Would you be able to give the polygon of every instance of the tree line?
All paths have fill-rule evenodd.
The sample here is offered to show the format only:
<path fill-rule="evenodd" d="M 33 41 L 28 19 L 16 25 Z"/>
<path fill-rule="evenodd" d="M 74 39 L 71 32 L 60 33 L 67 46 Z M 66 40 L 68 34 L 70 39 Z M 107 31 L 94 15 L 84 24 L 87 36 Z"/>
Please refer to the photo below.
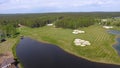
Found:
<path fill-rule="evenodd" d="M 102 23 L 100 24 L 105 25 L 105 24 L 109 25 L 113 25 L 120 26 L 120 20 L 119 20 L 114 17 L 120 17 L 120 12 L 95 12 L 87 13 L 81 12 L 83 13 L 52 13 L 36 14 L 0 14 L 0 40 L 4 39 L 5 38 L 15 37 L 19 34 L 16 29 L 16 28 L 20 27 L 17 25 L 19 24 L 32 28 L 36 28 L 45 26 L 45 25 L 50 23 L 54 23 L 56 27 L 66 28 L 75 29 L 79 28 L 80 27 L 87 27 L 91 25 L 93 25 L 100 22 Z M 109 18 L 112 20 L 110 20 L 107 22 L 101 22 L 101 20 L 102 19 L 106 19 Z M 115 18 L 115 19 L 111 19 L 113 18 Z"/>

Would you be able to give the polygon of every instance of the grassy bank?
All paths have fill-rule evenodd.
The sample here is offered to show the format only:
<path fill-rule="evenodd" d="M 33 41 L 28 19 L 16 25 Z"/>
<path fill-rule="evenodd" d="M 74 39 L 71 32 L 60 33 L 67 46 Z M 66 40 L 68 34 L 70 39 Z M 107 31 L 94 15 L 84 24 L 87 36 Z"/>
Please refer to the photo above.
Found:
<path fill-rule="evenodd" d="M 80 28 L 78 29 L 83 30 L 87 32 L 84 34 L 80 34 L 76 35 L 72 34 L 72 30 L 70 29 L 66 29 L 50 27 L 47 26 L 39 28 L 32 28 L 24 27 L 19 29 L 22 36 L 23 35 L 24 35 L 32 38 L 43 42 L 48 43 L 54 44 L 58 46 L 64 50 L 77 56 L 82 57 L 89 60 L 97 62 L 107 63 L 112 64 L 120 64 L 120 58 L 115 50 L 112 46 L 115 42 L 115 36 L 112 35 L 107 33 L 105 29 L 102 28 L 102 26 L 95 25 L 88 27 L 84 28 Z M 76 46 L 73 44 L 73 40 L 76 38 L 79 38 L 85 40 L 87 40 L 91 42 L 91 46 L 84 47 Z"/>
<path fill-rule="evenodd" d="M 24 68 L 22 64 L 16 54 L 16 48 L 19 42 L 20 42 L 20 38 L 19 37 L 16 39 L 16 43 L 12 46 L 12 53 L 13 53 L 15 60 L 16 58 L 19 63 L 18 65 L 19 67 L 20 68 Z"/>
<path fill-rule="evenodd" d="M 21 39 L 17 38 L 16 42 L 13 46 L 12 48 L 12 52 L 14 56 L 14 58 L 17 58 L 16 51 L 17 44 L 21 41 L 19 40 Z"/>
<path fill-rule="evenodd" d="M 20 40 L 18 37 L 16 38 L 7 38 L 7 41 L 0 43 L 0 54 L 4 54 L 9 53 L 15 58 L 18 59 L 16 54 L 16 47 Z M 20 64 L 21 67 L 19 68 L 23 68 L 22 64 Z M 20 60 L 18 60 L 18 61 L 19 61 Z"/>
<path fill-rule="evenodd" d="M 16 42 L 16 38 L 8 38 L 7 41 L 0 43 L 0 54 L 3 54 L 8 52 L 12 52 L 12 48 L 13 46 Z"/>

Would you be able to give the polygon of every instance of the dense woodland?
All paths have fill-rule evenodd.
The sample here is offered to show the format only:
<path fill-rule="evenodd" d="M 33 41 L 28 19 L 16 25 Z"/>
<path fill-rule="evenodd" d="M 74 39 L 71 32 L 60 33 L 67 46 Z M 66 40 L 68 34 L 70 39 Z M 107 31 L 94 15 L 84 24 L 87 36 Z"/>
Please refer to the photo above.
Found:
<path fill-rule="evenodd" d="M 14 37 L 18 37 L 16 36 L 20 33 L 18 32 L 17 32 L 16 28 L 20 27 L 17 25 L 19 24 L 33 28 L 41 27 L 47 25 L 45 24 L 54 23 L 56 27 L 68 28 L 72 29 L 76 29 L 80 27 L 87 27 L 94 24 L 109 25 L 120 26 L 120 12 L 95 12 L 87 13 L 81 12 L 83 13 L 54 13 L 38 14 L 1 14 L 0 17 L 0 39 L 1 43 L 6 38 Z M 105 21 L 101 22 L 101 19 L 107 19 L 107 21 Z"/>

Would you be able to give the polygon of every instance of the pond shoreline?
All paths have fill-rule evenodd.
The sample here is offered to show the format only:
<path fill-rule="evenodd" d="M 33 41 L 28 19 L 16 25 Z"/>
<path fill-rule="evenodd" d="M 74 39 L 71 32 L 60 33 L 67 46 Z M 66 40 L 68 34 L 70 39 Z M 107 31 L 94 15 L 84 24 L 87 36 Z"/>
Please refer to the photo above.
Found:
<path fill-rule="evenodd" d="M 108 34 L 109 33 L 115 36 L 115 40 L 114 38 L 115 41 L 113 45 L 112 44 L 112 48 L 114 48 L 116 53 L 120 56 L 120 54 L 119 54 L 117 49 L 115 48 L 119 43 L 120 45 L 120 42 L 118 40 L 120 37 L 120 31 L 118 30 L 108 30 Z"/>
<path fill-rule="evenodd" d="M 116 41 L 114 45 L 113 46 L 114 50 L 115 49 L 117 50 L 115 50 L 118 55 L 120 56 L 120 52 L 118 52 L 118 50 L 116 48 L 114 48 L 120 44 L 120 42 L 117 40 L 120 39 L 120 36 L 116 36 L 115 41 Z"/>
<path fill-rule="evenodd" d="M 65 49 L 58 46 L 57 47 L 66 52 L 69 54 L 79 58 L 81 58 L 91 62 L 94 62 L 94 63 L 100 63 L 100 64 L 119 65 L 119 64 L 114 64 L 114 63 L 104 63 L 104 62 L 93 61 L 93 60 L 90 60 L 86 58 L 81 56 L 79 56 L 73 52 L 68 51 L 68 50 Z M 41 41 L 35 40 L 36 41 L 41 43 L 46 43 L 46 42 L 40 42 Z M 32 38 L 30 38 L 31 40 Z M 48 45 L 49 43 L 47 43 Z M 55 44 L 54 46 L 56 46 Z M 33 40 L 34 40 L 34 39 Z M 50 44 L 51 45 L 51 44 Z"/>
<path fill-rule="evenodd" d="M 24 68 L 22 64 L 16 54 L 16 48 L 21 39 L 19 38 L 17 38 L 17 40 L 15 44 L 14 44 L 12 48 L 12 52 L 14 57 L 18 63 L 18 65 L 17 63 L 18 68 Z"/>
<path fill-rule="evenodd" d="M 58 47 L 64 51 L 74 56 L 78 57 L 78 58 L 81 58 L 90 61 L 90 62 L 95 62 L 95 63 L 111 64 L 111 65 L 120 65 L 120 63 L 109 63 L 109 62 L 100 62 L 100 61 L 92 60 L 85 57 L 84 57 L 77 54 L 75 52 L 72 52 L 70 50 L 67 49 L 65 49 L 57 45 L 55 45 L 56 46 Z M 116 36 L 114 35 L 114 40 L 116 41 L 111 46 L 117 54 L 117 51 L 114 48 L 113 46 L 114 46 L 114 44 L 116 44 L 117 43 L 116 38 L 118 38 L 119 36 Z M 40 40 L 36 40 L 37 41 L 41 43 L 45 43 L 45 44 L 53 44 L 48 41 L 46 42 L 46 41 L 43 41 L 41 42 Z M 30 37 L 31 39 L 35 40 L 35 38 Z M 54 44 L 53 45 L 54 45 Z"/>

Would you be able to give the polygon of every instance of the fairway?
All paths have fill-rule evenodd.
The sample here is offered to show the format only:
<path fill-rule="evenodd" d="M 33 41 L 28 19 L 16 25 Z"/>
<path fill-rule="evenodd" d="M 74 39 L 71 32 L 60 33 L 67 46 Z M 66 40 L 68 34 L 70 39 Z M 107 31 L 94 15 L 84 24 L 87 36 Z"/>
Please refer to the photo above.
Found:
<path fill-rule="evenodd" d="M 115 42 L 115 36 L 107 33 L 107 31 L 103 28 L 101 28 L 103 27 L 98 25 L 94 25 L 92 26 L 91 26 L 83 28 L 79 28 L 80 30 L 84 30 L 86 32 L 85 34 L 81 34 L 75 35 L 71 32 L 74 30 L 70 29 L 56 28 L 55 28 L 51 26 L 50 28 L 50 26 L 46 26 L 38 28 L 32 28 L 24 27 L 17 29 L 20 31 L 21 35 L 23 35 L 29 37 L 30 37 L 39 41 L 47 43 L 54 44 L 58 46 L 64 50 L 77 56 L 82 57 L 89 60 L 97 62 L 107 63 L 114 64 L 120 64 L 120 58 L 115 50 L 112 46 Z M 75 38 L 79 38 L 81 39 L 90 41 L 91 45 L 89 46 L 83 47 L 79 46 L 75 46 L 73 42 Z"/>

